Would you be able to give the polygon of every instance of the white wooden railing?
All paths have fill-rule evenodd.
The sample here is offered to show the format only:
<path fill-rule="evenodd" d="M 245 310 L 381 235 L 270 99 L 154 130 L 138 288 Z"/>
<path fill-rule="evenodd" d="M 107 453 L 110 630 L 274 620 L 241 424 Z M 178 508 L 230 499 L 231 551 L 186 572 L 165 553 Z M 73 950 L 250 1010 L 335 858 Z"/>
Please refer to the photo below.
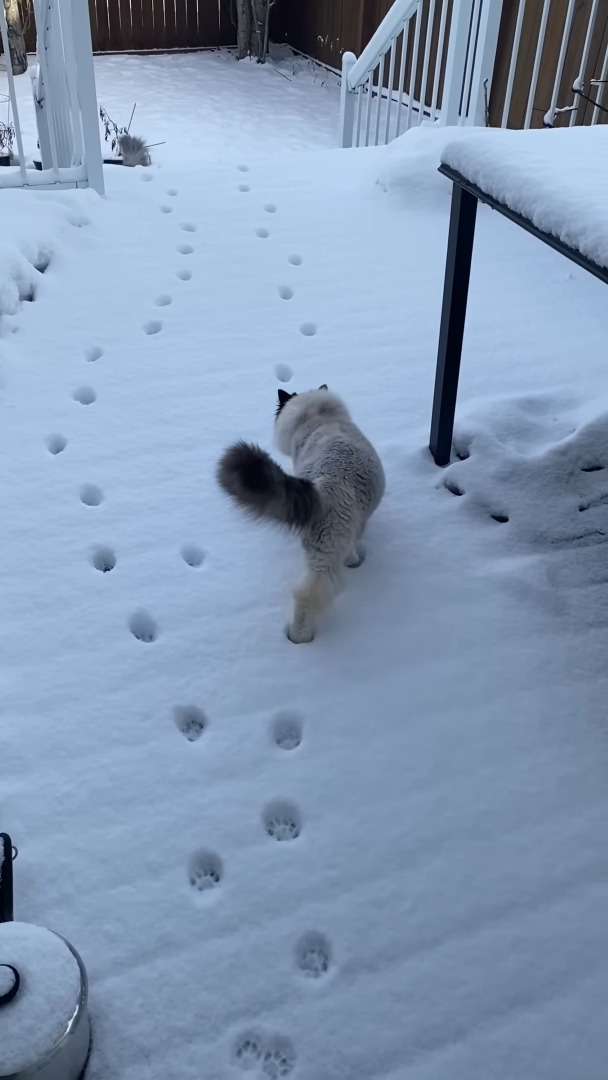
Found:
<path fill-rule="evenodd" d="M 91 186 L 103 195 L 104 184 L 88 5 L 87 0 L 33 0 L 37 37 L 37 66 L 31 71 L 42 169 L 37 169 L 26 163 L 17 97 L 11 66 L 4 4 L 0 1 L 0 28 L 7 67 L 8 88 L 17 147 L 16 165 L 0 168 L 0 187 L 35 187 L 39 188 Z"/>
<path fill-rule="evenodd" d="M 551 98 L 543 117 L 544 126 L 553 127 L 561 114 L 569 114 L 568 121 L 570 126 L 576 125 L 581 102 L 589 98 L 594 108 L 588 121 L 592 124 L 599 124 L 602 112 L 605 118 L 608 72 L 608 42 L 605 46 L 598 77 L 594 78 L 595 57 L 591 57 L 591 48 L 596 26 L 601 31 L 602 27 L 598 23 L 598 14 L 606 21 L 606 0 L 592 0 L 587 15 L 577 0 L 569 0 L 563 23 L 561 41 L 552 81 Z M 531 127 L 533 120 L 533 110 L 538 111 L 537 91 L 541 66 L 546 45 L 548 27 L 564 14 L 551 5 L 554 0 L 544 0 L 534 54 L 534 61 L 527 94 L 524 127 Z M 515 83 L 515 74 L 522 41 L 522 31 L 527 10 L 527 0 L 513 0 L 517 5 L 517 16 L 501 122 L 501 127 L 506 127 L 509 121 Z M 577 76 L 572 85 L 563 90 L 564 73 L 568 52 L 572 47 L 573 30 L 581 43 L 580 52 L 576 48 Z M 582 21 L 588 19 L 586 27 Z"/>
<path fill-rule="evenodd" d="M 396 0 L 359 58 L 348 52 L 343 55 L 341 99 L 341 145 L 345 147 L 375 145 L 389 141 L 423 120 L 448 125 L 486 125 L 489 121 L 489 107 L 501 16 L 507 3 L 517 10 L 502 112 L 492 120 L 496 124 L 529 127 L 543 122 L 548 128 L 566 120 L 572 126 L 578 122 L 582 102 L 587 108 L 583 122 L 595 124 L 608 116 L 608 46 L 601 32 L 606 16 L 608 0 L 591 0 L 583 6 L 579 0 L 568 0 L 566 8 L 555 0 L 516 0 L 454 0 L 449 14 L 448 0 Z M 538 5 L 540 22 L 533 41 L 526 41 L 525 26 Z M 557 19 L 562 33 L 558 45 L 547 40 L 548 28 L 555 28 Z M 540 102 L 539 78 L 544 86 L 549 73 L 551 93 Z M 573 70 L 578 73 L 572 84 L 565 85 L 565 71 Z M 525 116 L 520 104 L 512 109 L 514 90 L 518 90 L 518 103 L 526 101 Z M 531 44 L 534 58 L 527 67 L 524 61 Z"/>
<path fill-rule="evenodd" d="M 341 146 L 375 145 L 388 141 L 425 120 L 444 124 L 484 123 L 487 96 L 492 76 L 503 0 L 454 0 L 450 18 L 448 14 L 448 0 L 396 0 L 358 60 L 352 53 L 344 54 L 342 67 Z"/>

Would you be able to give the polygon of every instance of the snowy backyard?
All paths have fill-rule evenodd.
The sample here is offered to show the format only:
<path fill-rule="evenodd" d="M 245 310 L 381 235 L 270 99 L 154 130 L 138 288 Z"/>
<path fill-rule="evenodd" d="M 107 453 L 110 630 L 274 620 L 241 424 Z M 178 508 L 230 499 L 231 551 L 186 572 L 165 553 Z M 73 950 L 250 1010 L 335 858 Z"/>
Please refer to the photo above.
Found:
<path fill-rule="evenodd" d="M 55 929 L 76 945 L 88 969 L 93 1040 L 86 1080 L 585 1080 L 606 1078 L 608 747 L 606 704 L 608 693 L 608 292 L 604 285 L 485 207 L 479 209 L 452 465 L 438 470 L 427 450 L 452 185 L 436 171 L 452 131 L 422 126 L 383 148 L 337 150 L 338 79 L 284 53 L 264 68 L 224 53 L 96 59 L 98 101 L 121 124 L 138 103 L 132 130 L 157 146 L 150 169 L 105 168 L 106 198 L 89 191 L 0 191 L 0 501 L 2 512 L 1 610 L 0 825 L 16 843 L 15 918 Z M 298 539 L 240 516 L 215 482 L 217 460 L 240 437 L 271 449 L 277 389 L 304 391 L 323 383 L 340 394 L 383 458 L 388 490 L 369 527 L 367 561 L 354 571 L 312 645 L 293 646 L 284 635 L 288 599 L 303 564 Z M 0 1013 L 0 1075 L 11 1074 L 10 1039 Z M 607 129 L 596 130 L 601 168 L 608 163 Z M 31 95 L 27 74 L 17 81 L 24 103 Z M 27 152 L 36 152 L 32 114 Z"/>

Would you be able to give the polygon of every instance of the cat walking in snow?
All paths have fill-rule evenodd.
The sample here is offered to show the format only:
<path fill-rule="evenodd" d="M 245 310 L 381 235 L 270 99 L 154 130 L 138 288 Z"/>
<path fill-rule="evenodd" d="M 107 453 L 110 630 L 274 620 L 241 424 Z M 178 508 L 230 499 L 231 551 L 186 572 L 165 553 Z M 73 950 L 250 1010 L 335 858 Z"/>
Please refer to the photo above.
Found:
<path fill-rule="evenodd" d="M 311 642 L 314 638 L 320 613 L 330 604 L 339 588 L 343 566 L 358 567 L 365 557 L 360 543 L 368 520 L 379 504 L 385 489 L 383 466 L 372 445 L 354 423 L 341 399 L 324 385 L 317 390 L 301 394 L 291 394 L 279 389 L 275 426 L 275 442 L 279 450 L 292 458 L 295 476 L 288 475 L 261 447 L 241 441 L 225 451 L 220 460 L 217 473 L 219 484 L 239 504 L 255 517 L 272 520 L 299 533 L 306 559 L 307 571 L 304 581 L 294 590 L 293 609 L 287 633 L 293 643 Z"/>

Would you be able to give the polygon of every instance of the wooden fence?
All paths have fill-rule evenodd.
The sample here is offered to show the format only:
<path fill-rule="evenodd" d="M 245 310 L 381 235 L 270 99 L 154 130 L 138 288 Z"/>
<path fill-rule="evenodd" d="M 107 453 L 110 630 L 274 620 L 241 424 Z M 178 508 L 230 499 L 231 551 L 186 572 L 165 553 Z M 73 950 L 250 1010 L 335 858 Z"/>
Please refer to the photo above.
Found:
<path fill-rule="evenodd" d="M 226 46 L 234 45 L 236 38 L 235 29 L 223 4 L 219 5 L 218 0 L 89 0 L 93 51 L 98 53 L 130 51 L 166 50 Z M 34 19 L 29 9 L 30 0 L 21 0 L 27 27 L 26 40 L 28 51 L 35 51 Z"/>
<path fill-rule="evenodd" d="M 223 2 L 216 0 L 89 0 L 94 52 L 163 50 L 225 46 L 235 44 L 235 31 Z M 340 68 L 342 53 L 349 50 L 359 55 L 391 6 L 392 0 L 278 0 L 273 12 L 272 33 L 274 41 L 284 41 L 332 68 Z M 525 4 L 512 93 L 506 119 L 509 127 L 523 127 L 545 0 L 504 0 L 495 71 L 489 103 L 489 121 L 492 126 L 501 125 L 520 3 Z M 570 0 L 550 0 L 548 18 L 534 99 L 531 126 L 540 126 L 550 102 Z M 579 71 L 593 0 L 576 0 L 571 30 L 568 38 L 558 105 L 572 103 L 572 84 Z M 608 0 L 599 0 L 587 66 L 587 77 L 601 78 L 608 45 Z M 589 123 L 594 107 L 581 101 L 576 123 Z M 33 18 L 29 20 L 28 47 L 34 51 Z M 568 113 L 557 117 L 557 124 L 568 123 Z M 608 97 L 608 88 L 599 87 L 605 101 Z M 22 0 L 26 17 L 29 0 Z"/>
<path fill-rule="evenodd" d="M 232 46 L 236 40 L 235 30 L 223 0 L 170 0 L 89 0 L 93 52 L 139 51 Z M 349 49 L 358 54 L 370 38 L 391 5 L 392 0 L 278 0 L 271 22 L 272 36 L 275 41 L 285 41 L 323 63 L 339 68 L 342 52 Z M 30 0 L 20 0 L 27 30 L 26 35 L 28 51 L 35 51 L 35 32 Z"/>

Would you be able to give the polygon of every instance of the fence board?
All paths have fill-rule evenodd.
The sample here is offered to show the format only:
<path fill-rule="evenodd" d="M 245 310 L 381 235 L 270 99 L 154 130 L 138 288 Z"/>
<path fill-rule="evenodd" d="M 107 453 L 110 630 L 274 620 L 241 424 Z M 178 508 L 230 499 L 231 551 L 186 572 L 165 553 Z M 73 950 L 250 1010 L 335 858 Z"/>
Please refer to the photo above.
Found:
<path fill-rule="evenodd" d="M 142 7 L 141 48 L 147 48 L 146 43 L 154 41 L 154 20 L 152 0 L 143 0 Z"/>
<path fill-rule="evenodd" d="M 97 34 L 97 39 L 94 46 L 101 51 L 107 51 L 111 48 L 109 15 L 105 0 L 94 0 L 96 12 Z"/>
<path fill-rule="evenodd" d="M 120 25 L 120 48 L 124 51 L 130 51 L 133 47 L 133 42 L 132 29 L 130 0 L 118 0 L 118 10 Z"/>
<path fill-rule="evenodd" d="M 195 41 L 197 45 L 199 44 L 198 9 L 197 0 L 185 0 L 186 6 L 186 21 L 188 38 L 189 42 Z"/>
<path fill-rule="evenodd" d="M 175 10 L 175 0 L 164 0 L 164 48 L 169 49 L 174 49 L 177 45 L 176 25 Z"/>
<path fill-rule="evenodd" d="M 143 32 L 143 6 L 148 4 L 150 0 L 131 0 L 131 16 L 132 38 L 132 48 L 138 50 L 144 47 L 143 43 L 144 39 Z"/>
<path fill-rule="evenodd" d="M 236 41 L 236 31 L 233 25 L 226 5 L 222 4 L 221 20 L 218 16 L 218 5 L 217 0 L 198 0 L 197 15 L 198 27 L 196 44 L 200 46 L 219 46 L 234 45 Z"/>
<path fill-rule="evenodd" d="M 36 47 L 36 31 L 32 5 L 25 0 L 20 3 L 20 8 L 27 52 L 34 52 Z"/>
<path fill-rule="evenodd" d="M 165 16 L 163 0 L 145 0 L 152 4 L 154 30 L 151 48 L 156 49 L 161 49 L 165 46 Z"/>
<path fill-rule="evenodd" d="M 187 20 L 186 0 L 175 0 L 176 24 L 176 39 L 177 47 L 182 48 L 188 47 L 189 39 Z"/>

